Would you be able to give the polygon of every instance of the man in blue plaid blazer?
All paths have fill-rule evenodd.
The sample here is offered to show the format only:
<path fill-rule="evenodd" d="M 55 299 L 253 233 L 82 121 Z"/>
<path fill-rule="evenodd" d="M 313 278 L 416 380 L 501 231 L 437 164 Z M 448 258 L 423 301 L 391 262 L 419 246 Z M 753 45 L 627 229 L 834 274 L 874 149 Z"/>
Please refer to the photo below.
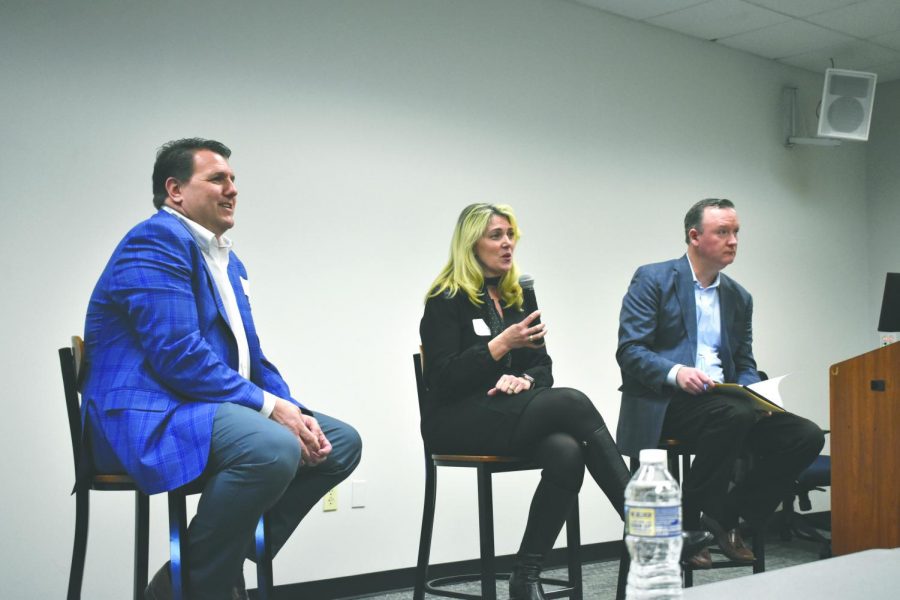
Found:
<path fill-rule="evenodd" d="M 92 294 L 86 318 L 85 335 L 88 367 L 83 389 L 83 411 L 96 466 L 102 470 L 125 470 L 147 494 L 168 491 L 202 478 L 203 493 L 188 532 L 191 597 L 196 600 L 246 597 L 242 575 L 243 557 L 250 555 L 252 535 L 260 515 L 269 509 L 273 552 L 279 550 L 311 507 L 356 467 L 361 455 L 361 439 L 351 426 L 319 412 L 314 413 L 292 398 L 287 384 L 261 351 L 249 304 L 247 273 L 224 233 L 233 226 L 237 192 L 228 159 L 231 151 L 219 142 L 194 138 L 170 142 L 159 149 L 153 173 L 155 215 L 135 226 L 116 247 Z M 165 565 L 147 587 L 146 598 L 153 600 L 171 597 L 168 569 Z"/>

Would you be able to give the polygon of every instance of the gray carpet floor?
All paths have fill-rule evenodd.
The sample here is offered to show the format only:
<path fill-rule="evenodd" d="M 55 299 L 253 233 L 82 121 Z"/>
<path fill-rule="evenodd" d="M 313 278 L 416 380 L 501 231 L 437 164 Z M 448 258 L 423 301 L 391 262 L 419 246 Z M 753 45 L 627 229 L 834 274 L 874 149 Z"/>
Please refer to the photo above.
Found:
<path fill-rule="evenodd" d="M 766 547 L 766 570 L 774 570 L 818 560 L 819 547 L 815 544 L 799 540 L 784 542 L 776 537 L 767 538 Z M 584 598 L 588 600 L 601 599 L 614 599 L 618 572 L 618 559 L 585 564 L 583 570 Z M 694 572 L 694 586 L 721 580 L 752 575 L 751 569 L 747 567 L 725 568 Z M 376 595 L 364 596 L 372 600 L 411 600 L 413 596 L 411 589 Z M 466 584 L 451 588 L 470 593 L 479 593 L 478 584 Z M 506 584 L 501 581 L 497 586 L 499 600 L 507 599 Z M 546 571 L 550 577 L 566 578 L 565 569 Z M 427 594 L 425 598 L 437 598 Z M 545 591 L 554 589 L 548 586 Z"/>

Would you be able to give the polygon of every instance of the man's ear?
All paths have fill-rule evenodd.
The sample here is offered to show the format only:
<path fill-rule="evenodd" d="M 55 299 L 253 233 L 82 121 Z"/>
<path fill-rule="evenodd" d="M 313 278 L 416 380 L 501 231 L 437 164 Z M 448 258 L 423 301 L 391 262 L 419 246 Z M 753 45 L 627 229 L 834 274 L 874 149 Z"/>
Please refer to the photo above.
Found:
<path fill-rule="evenodd" d="M 165 188 L 170 199 L 176 204 L 180 205 L 182 201 L 181 194 L 181 182 L 173 177 L 169 177 L 165 182 Z"/>
<path fill-rule="evenodd" d="M 691 228 L 688 233 L 688 237 L 691 244 L 693 244 L 698 238 L 700 234 L 700 233 L 697 229 L 693 228 Z"/>

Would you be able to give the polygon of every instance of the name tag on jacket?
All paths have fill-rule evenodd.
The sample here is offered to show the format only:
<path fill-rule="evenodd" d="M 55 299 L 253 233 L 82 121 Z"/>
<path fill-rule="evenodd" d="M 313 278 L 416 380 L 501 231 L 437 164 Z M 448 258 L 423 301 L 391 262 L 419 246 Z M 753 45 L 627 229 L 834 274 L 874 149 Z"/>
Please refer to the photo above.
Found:
<path fill-rule="evenodd" d="M 490 336 L 490 330 L 488 326 L 483 319 L 473 319 L 472 322 L 474 331 L 476 335 L 483 336 Z"/>

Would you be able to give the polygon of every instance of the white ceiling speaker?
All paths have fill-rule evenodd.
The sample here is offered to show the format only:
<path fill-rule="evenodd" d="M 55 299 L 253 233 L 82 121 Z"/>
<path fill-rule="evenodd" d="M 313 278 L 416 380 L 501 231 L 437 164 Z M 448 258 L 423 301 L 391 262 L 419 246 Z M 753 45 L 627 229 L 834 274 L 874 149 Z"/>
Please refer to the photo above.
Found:
<path fill-rule="evenodd" d="M 828 68 L 825 73 L 825 77 L 818 128 L 818 136 L 840 139 L 866 141 L 869 135 L 877 74 L 864 72 Z"/>

